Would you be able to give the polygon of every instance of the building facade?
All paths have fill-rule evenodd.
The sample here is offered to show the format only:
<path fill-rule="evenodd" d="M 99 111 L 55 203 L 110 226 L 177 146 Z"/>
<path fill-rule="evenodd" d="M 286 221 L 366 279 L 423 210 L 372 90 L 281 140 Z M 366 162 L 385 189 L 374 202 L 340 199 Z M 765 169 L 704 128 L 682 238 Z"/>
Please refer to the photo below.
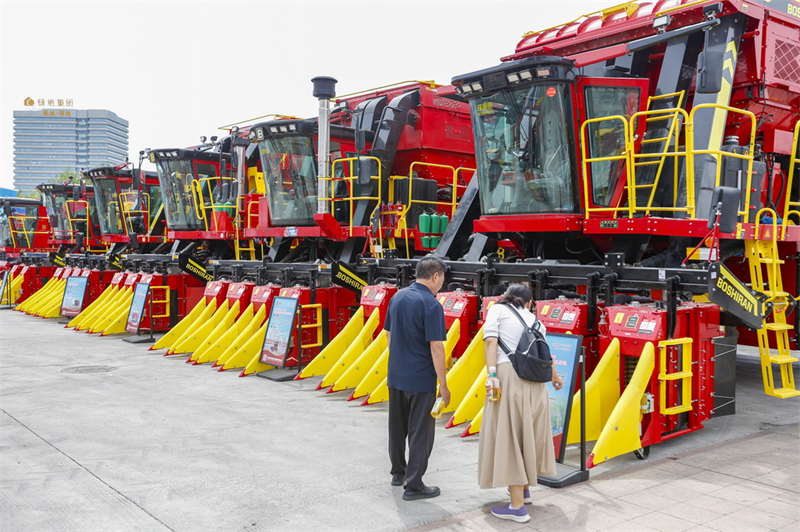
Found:
<path fill-rule="evenodd" d="M 125 161 L 128 155 L 129 135 L 129 123 L 109 110 L 83 110 L 71 109 L 48 109 L 21 111 L 14 111 L 14 186 L 17 191 L 30 192 L 39 184 L 51 181 L 68 169 L 76 171 L 102 166 L 113 165 Z"/>

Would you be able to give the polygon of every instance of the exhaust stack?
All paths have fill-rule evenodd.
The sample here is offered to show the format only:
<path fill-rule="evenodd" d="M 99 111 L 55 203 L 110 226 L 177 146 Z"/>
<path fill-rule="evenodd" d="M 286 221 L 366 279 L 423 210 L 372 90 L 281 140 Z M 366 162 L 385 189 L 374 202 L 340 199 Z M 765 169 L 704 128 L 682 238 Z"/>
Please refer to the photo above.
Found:
<path fill-rule="evenodd" d="M 330 115 L 329 108 L 330 100 L 335 97 L 335 89 L 336 79 L 328 76 L 318 76 L 311 80 L 314 85 L 313 94 L 319 101 L 318 137 L 319 141 L 318 148 L 318 214 L 326 214 L 330 212 L 328 200 L 323 198 L 329 198 L 328 184 L 330 160 Z"/>

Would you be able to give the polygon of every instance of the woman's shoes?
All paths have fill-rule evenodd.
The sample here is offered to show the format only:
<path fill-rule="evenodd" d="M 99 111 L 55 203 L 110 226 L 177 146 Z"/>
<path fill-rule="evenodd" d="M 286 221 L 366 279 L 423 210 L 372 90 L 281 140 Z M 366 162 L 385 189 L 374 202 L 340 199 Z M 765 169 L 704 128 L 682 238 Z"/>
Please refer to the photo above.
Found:
<path fill-rule="evenodd" d="M 501 519 L 510 520 L 521 523 L 529 522 L 531 518 L 526 507 L 524 505 L 518 509 L 512 508 L 510 503 L 510 504 L 492 507 L 491 512 L 494 516 Z"/>

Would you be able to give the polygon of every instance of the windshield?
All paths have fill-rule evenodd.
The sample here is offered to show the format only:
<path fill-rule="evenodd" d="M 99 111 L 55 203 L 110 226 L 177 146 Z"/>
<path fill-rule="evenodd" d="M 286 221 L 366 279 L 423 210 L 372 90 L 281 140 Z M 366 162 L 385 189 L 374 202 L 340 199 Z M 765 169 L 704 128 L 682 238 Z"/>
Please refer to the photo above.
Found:
<path fill-rule="evenodd" d="M 159 160 L 157 166 L 161 188 L 164 194 L 166 215 L 169 228 L 173 230 L 203 230 L 204 226 L 198 216 L 193 195 L 192 182 L 195 178 L 193 172 L 191 160 L 179 159 Z"/>
<path fill-rule="evenodd" d="M 96 206 L 98 211 L 101 230 L 102 234 L 116 235 L 125 233 L 117 188 L 117 180 L 112 177 L 105 178 L 94 178 L 93 181 L 96 198 Z M 131 190 L 131 183 L 119 183 L 122 193 Z"/>
<path fill-rule="evenodd" d="M 259 142 L 259 146 L 265 178 L 267 197 L 269 202 L 270 216 L 273 225 L 314 225 L 313 216 L 317 209 L 317 169 L 314 148 L 311 137 L 296 137 L 279 138 L 271 137 Z"/>
<path fill-rule="evenodd" d="M 470 103 L 477 142 L 476 147 L 482 214 L 570 213 L 578 211 L 575 165 L 573 159 L 572 113 L 569 102 L 569 85 L 565 83 L 546 83 L 474 98 Z"/>

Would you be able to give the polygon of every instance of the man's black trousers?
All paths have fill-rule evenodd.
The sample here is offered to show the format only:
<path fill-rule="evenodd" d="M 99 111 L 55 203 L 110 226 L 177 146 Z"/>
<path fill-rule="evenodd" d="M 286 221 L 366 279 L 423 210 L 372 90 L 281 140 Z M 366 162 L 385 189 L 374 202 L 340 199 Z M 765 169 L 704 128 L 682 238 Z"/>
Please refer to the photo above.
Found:
<path fill-rule="evenodd" d="M 436 399 L 436 392 L 410 392 L 389 388 L 389 453 L 392 467 L 391 474 L 397 474 L 406 475 L 406 489 L 419 490 L 424 486 L 422 478 L 427 469 L 429 457 L 433 448 L 435 431 L 435 419 L 429 414 Z M 408 441 L 409 452 L 407 463 L 405 458 L 406 442 L 406 437 Z"/>

